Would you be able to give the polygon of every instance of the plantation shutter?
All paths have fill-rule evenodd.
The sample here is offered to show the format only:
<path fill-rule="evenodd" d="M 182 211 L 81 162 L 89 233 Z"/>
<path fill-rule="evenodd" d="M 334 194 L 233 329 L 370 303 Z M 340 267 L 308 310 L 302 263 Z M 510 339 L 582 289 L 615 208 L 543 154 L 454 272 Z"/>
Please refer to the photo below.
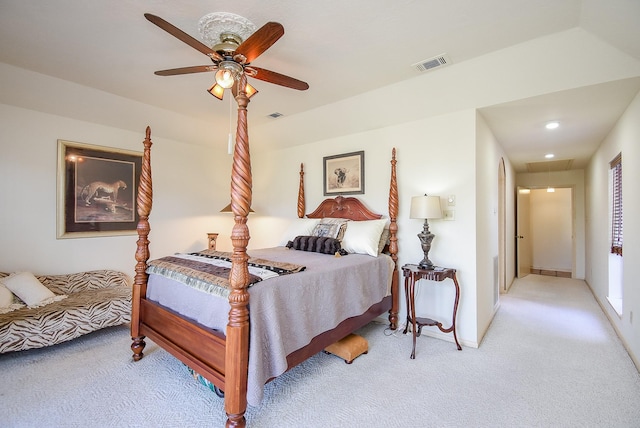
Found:
<path fill-rule="evenodd" d="M 619 154 L 610 162 L 610 166 L 612 174 L 612 234 L 611 253 L 622 256 L 623 236 L 622 185 L 622 171 L 621 154 Z"/>

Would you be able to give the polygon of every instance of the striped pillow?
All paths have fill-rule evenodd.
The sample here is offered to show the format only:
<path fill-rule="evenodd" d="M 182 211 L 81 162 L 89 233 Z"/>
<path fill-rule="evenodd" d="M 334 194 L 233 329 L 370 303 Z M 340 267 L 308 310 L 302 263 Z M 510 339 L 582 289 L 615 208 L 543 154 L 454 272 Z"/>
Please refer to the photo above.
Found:
<path fill-rule="evenodd" d="M 323 218 L 314 228 L 311 234 L 313 236 L 325 237 L 334 238 L 340 241 L 343 237 L 346 229 L 348 220 L 339 218 Z"/>

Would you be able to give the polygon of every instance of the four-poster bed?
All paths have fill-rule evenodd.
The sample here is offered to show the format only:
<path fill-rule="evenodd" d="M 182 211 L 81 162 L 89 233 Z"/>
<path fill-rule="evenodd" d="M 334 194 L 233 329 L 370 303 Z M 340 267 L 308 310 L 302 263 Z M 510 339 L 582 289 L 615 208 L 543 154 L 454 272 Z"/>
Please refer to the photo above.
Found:
<path fill-rule="evenodd" d="M 339 258 L 326 254 L 306 253 L 304 272 L 287 275 L 288 279 L 307 286 L 317 280 L 313 275 L 327 275 L 327 271 L 317 271 L 326 268 L 329 259 L 342 269 L 337 275 L 343 279 L 348 274 L 354 275 L 353 281 L 345 279 L 338 288 L 354 294 L 360 286 L 374 300 L 358 310 L 356 304 L 346 305 L 346 310 L 357 311 L 335 321 L 339 313 L 327 315 L 331 326 L 312 327 L 320 330 L 307 337 L 302 333 L 297 338 L 298 328 L 281 331 L 284 327 L 263 327 L 258 315 L 269 312 L 260 308 L 260 300 L 268 298 L 265 289 L 278 289 L 274 284 L 284 281 L 284 277 L 272 278 L 250 287 L 249 258 L 247 251 L 249 236 L 247 220 L 252 198 L 252 183 L 247 124 L 247 111 L 248 99 L 245 92 L 246 78 L 242 75 L 237 98 L 238 108 L 238 122 L 231 180 L 231 205 L 235 221 L 231 236 L 233 251 L 230 257 L 231 264 L 228 276 L 227 323 L 221 328 L 212 328 L 171 307 L 170 296 L 161 303 L 147 296 L 150 291 L 153 295 L 151 280 L 156 277 L 147 273 L 149 262 L 149 216 L 152 204 L 152 188 L 150 154 L 151 142 L 150 127 L 146 130 L 142 169 L 138 197 L 138 209 L 139 217 L 131 327 L 133 359 L 137 361 L 143 357 L 144 339 L 148 337 L 199 374 L 224 391 L 227 427 L 246 426 L 244 414 L 247 406 L 248 386 L 252 384 L 252 375 L 260 370 L 251 368 L 261 347 L 270 347 L 269 339 L 261 336 L 284 337 L 281 352 L 285 352 L 286 362 L 284 368 L 277 368 L 274 376 L 293 367 L 388 311 L 391 328 L 396 330 L 398 311 L 397 226 L 398 198 L 396 171 L 395 148 L 392 153 L 389 198 L 389 225 L 388 256 L 374 257 L 360 254 L 352 254 Z M 344 218 L 354 222 L 372 221 L 383 217 L 370 211 L 357 198 L 325 199 L 307 218 Z M 322 292 L 312 297 L 302 298 L 298 305 L 288 305 L 286 311 L 299 315 L 309 311 L 309 301 L 322 306 Z M 301 168 L 297 211 L 300 218 L 305 217 L 303 172 Z M 384 291 L 378 291 L 370 284 L 353 285 L 361 275 L 365 279 L 361 282 L 384 283 Z M 281 294 L 316 293 L 311 288 L 305 289 L 300 285 Z M 300 261 L 303 252 L 278 247 L 279 254 L 287 253 Z M 367 272 L 378 270 L 381 277 L 388 271 L 388 279 L 366 278 Z M 379 264 L 375 269 L 358 267 L 360 263 L 369 263 L 373 261 Z M 316 268 L 312 259 L 324 258 L 318 264 L 324 268 Z M 324 315 L 327 311 L 326 304 L 317 310 Z M 272 376 L 261 380 L 260 389 Z M 288 317 L 282 321 L 285 325 L 292 322 Z M 250 296 L 252 317 L 250 322 L 249 310 Z M 282 312 L 280 308 L 274 317 L 279 317 Z M 390 260 L 385 266 L 384 257 Z M 254 250 L 261 257 L 261 250 Z M 250 353 L 250 341 L 254 354 Z M 344 298 L 336 295 L 335 300 Z"/>

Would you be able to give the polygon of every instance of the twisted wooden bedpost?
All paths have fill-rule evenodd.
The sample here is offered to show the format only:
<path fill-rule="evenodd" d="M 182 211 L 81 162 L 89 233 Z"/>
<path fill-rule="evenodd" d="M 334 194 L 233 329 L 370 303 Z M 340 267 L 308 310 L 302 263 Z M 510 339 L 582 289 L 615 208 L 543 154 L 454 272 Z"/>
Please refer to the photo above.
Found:
<path fill-rule="evenodd" d="M 301 162 L 300 167 L 300 173 L 298 198 L 297 207 L 297 214 L 299 218 L 303 218 L 305 214 L 305 206 L 304 183 L 304 174 L 303 165 Z"/>
<path fill-rule="evenodd" d="M 131 335 L 133 342 L 131 346 L 133 353 L 133 359 L 138 362 L 143 356 L 143 351 L 146 344 L 144 340 L 145 336 L 140 335 L 140 305 L 141 297 L 146 295 L 147 274 L 146 273 L 147 262 L 150 254 L 148 249 L 149 243 L 148 236 L 150 231 L 150 227 L 148 219 L 152 206 L 152 195 L 153 197 L 151 174 L 150 149 L 152 144 L 150 127 L 147 125 L 144 143 L 144 148 L 137 199 L 137 210 L 139 217 L 137 228 L 138 237 L 135 257 L 137 262 L 135 268 L 135 275 L 133 287 L 132 306 Z"/>
<path fill-rule="evenodd" d="M 226 427 L 244 427 L 246 423 L 244 415 L 247 407 L 247 387 L 249 348 L 249 312 L 247 306 L 249 302 L 249 295 L 247 288 L 249 277 L 246 251 L 250 238 L 247 221 L 252 199 L 252 181 L 247 122 L 247 107 L 249 100 L 246 94 L 246 77 L 243 73 L 240 78 L 236 100 L 238 105 L 236 142 L 233 158 L 231 185 L 231 206 L 235 221 L 231 236 L 233 246 L 232 265 L 229 279 L 231 288 L 229 299 L 230 308 L 226 334 L 225 365 L 225 410 L 228 416 Z"/>
<path fill-rule="evenodd" d="M 390 220 L 390 238 L 389 251 L 394 262 L 394 269 L 392 281 L 392 307 L 389 311 L 390 328 L 394 331 L 397 327 L 399 306 L 398 285 L 399 278 L 398 273 L 398 258 L 397 233 L 398 229 L 397 225 L 398 205 L 398 192 L 396 172 L 396 148 L 392 149 L 390 188 L 388 208 Z"/>

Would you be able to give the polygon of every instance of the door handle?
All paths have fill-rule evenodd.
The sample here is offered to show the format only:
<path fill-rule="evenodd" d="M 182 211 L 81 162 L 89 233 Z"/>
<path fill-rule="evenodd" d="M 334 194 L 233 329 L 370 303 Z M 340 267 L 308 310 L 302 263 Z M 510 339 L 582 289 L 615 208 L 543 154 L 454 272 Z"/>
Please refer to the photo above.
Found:
<path fill-rule="evenodd" d="M 524 236 L 520 235 L 517 235 L 516 238 L 519 239 L 524 239 Z"/>

